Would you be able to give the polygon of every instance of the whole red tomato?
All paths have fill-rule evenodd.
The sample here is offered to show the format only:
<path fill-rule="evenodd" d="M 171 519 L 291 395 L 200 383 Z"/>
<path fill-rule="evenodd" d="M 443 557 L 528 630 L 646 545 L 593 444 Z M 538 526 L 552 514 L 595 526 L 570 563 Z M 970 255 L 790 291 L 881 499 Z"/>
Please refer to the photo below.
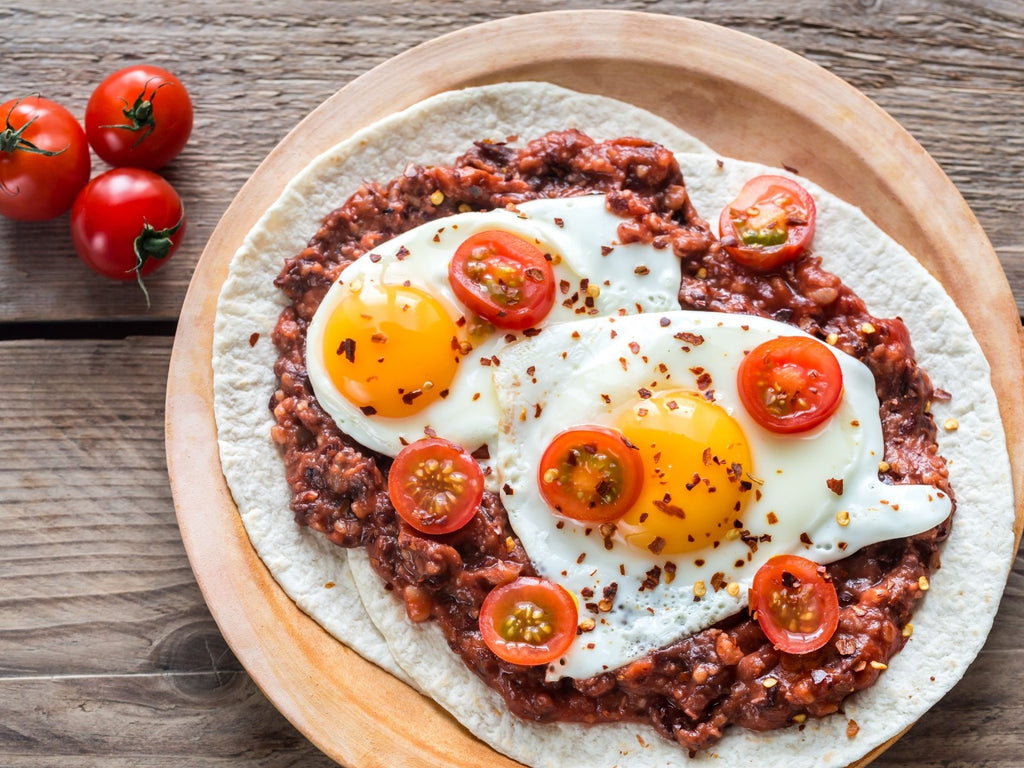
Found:
<path fill-rule="evenodd" d="M 4 126 L 0 133 L 0 215 L 17 220 L 42 220 L 56 217 L 70 208 L 78 192 L 88 180 L 91 166 L 86 136 L 74 116 L 62 106 L 42 97 L 35 96 L 9 101 L 0 106 L 0 117 Z"/>
<path fill-rule="evenodd" d="M 148 170 L 132 168 L 115 168 L 96 177 L 83 188 L 74 203 L 71 214 L 71 235 L 76 252 L 83 262 L 101 275 L 120 280 L 136 279 L 149 300 L 142 278 L 162 266 L 178 247 L 185 232 L 185 214 L 181 199 L 175 189 L 162 177 Z"/>
<path fill-rule="evenodd" d="M 136 167 L 155 170 L 169 163 L 185 146 L 193 127 L 193 108 L 188 92 L 177 77 L 164 69 L 149 65 L 135 65 L 115 72 L 100 83 L 89 99 L 85 114 L 85 129 L 88 141 L 99 156 L 111 165 Z"/>

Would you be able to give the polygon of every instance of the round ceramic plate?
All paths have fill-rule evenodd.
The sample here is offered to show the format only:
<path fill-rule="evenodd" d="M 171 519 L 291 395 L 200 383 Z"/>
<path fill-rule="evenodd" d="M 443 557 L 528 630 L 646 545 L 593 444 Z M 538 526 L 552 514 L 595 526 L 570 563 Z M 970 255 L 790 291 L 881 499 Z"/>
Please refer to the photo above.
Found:
<path fill-rule="evenodd" d="M 570 11 L 518 16 L 452 33 L 404 53 L 353 81 L 305 118 L 262 163 L 228 209 L 202 255 L 183 306 L 171 362 L 167 395 L 167 446 L 170 477 L 185 547 L 210 610 L 237 657 L 275 706 L 320 749 L 345 766 L 515 766 L 472 737 L 437 706 L 343 646 L 299 610 L 279 588 L 250 545 L 220 470 L 212 400 L 211 350 L 217 298 L 233 254 L 264 211 L 276 200 L 286 183 L 320 153 L 366 125 L 440 91 L 507 80 L 539 80 L 626 100 L 671 120 L 724 155 L 791 168 L 856 205 L 911 252 L 940 280 L 968 319 L 990 363 L 1010 449 L 1020 537 L 1024 467 L 1024 409 L 1012 407 L 1019 400 L 1021 327 L 1013 297 L 992 247 L 958 192 L 926 152 L 892 119 L 854 88 L 799 56 L 737 32 L 686 19 L 615 11 Z M 388 712 L 416 712 L 416 718 L 381 717 L 382 700 Z M 971 270 L 963 269 L 963 253 L 971 253 Z M 856 763 L 864 766 L 879 750 Z"/>

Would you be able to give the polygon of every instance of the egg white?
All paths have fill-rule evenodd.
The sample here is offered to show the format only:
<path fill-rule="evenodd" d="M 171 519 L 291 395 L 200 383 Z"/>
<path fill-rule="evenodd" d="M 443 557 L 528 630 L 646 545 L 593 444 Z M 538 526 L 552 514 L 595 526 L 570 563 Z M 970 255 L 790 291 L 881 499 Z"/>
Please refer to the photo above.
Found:
<path fill-rule="evenodd" d="M 658 249 L 650 245 L 618 243 L 617 228 L 624 220 L 608 211 L 604 195 L 535 200 L 513 209 L 463 213 L 434 221 L 399 235 L 355 261 L 328 290 L 307 331 L 306 365 L 316 398 L 341 430 L 368 448 L 393 457 L 404 444 L 420 438 L 431 431 L 471 450 L 496 442 L 499 415 L 488 363 L 510 339 L 522 338 L 524 334 L 496 331 L 462 360 L 447 398 L 435 401 L 416 413 L 402 418 L 369 417 L 340 393 L 328 374 L 324 362 L 323 336 L 330 314 L 350 293 L 352 285 L 411 283 L 458 311 L 460 306 L 448 283 L 447 266 L 458 245 L 474 233 L 499 228 L 545 244 L 550 250 L 557 289 L 554 307 L 540 327 L 585 316 L 603 316 L 670 309 L 678 306 L 679 266 L 670 248 Z M 600 291 L 589 306 L 580 292 L 582 279 Z"/>
<path fill-rule="evenodd" d="M 847 556 L 869 543 L 916 534 L 941 522 L 951 513 L 951 500 L 930 486 L 883 484 L 877 474 L 884 447 L 873 375 L 861 362 L 828 346 L 842 366 L 845 390 L 840 407 L 826 425 L 799 436 L 773 434 L 753 421 L 739 401 L 735 370 L 744 353 L 768 338 L 802 333 L 790 326 L 755 317 L 678 310 L 625 317 L 599 318 L 552 326 L 542 336 L 514 343 L 501 352 L 501 366 L 492 372 L 503 415 L 495 463 L 511 523 L 540 574 L 559 583 L 578 596 L 581 618 L 595 618 L 595 629 L 580 636 L 565 657 L 549 667 L 548 676 L 583 678 L 617 667 L 680 638 L 688 636 L 744 608 L 753 573 L 771 555 L 791 552 L 824 564 Z M 655 392 L 677 387 L 697 391 L 696 366 L 712 376 L 708 394 L 740 424 L 750 444 L 756 488 L 741 517 L 743 537 L 723 537 L 718 545 L 683 554 L 654 554 L 614 540 L 610 551 L 599 531 L 557 518 L 541 497 L 537 482 L 540 454 L 557 433 L 575 424 L 611 424 L 617 411 L 638 398 L 642 388 Z M 610 586 L 615 585 L 614 607 L 609 611 L 592 609 Z M 643 587 L 654 567 L 661 569 L 659 586 Z M 665 562 L 675 565 L 674 579 L 667 583 Z M 843 481 L 841 496 L 828 486 L 836 478 Z M 677 337 L 680 332 L 699 336 L 703 343 Z"/>

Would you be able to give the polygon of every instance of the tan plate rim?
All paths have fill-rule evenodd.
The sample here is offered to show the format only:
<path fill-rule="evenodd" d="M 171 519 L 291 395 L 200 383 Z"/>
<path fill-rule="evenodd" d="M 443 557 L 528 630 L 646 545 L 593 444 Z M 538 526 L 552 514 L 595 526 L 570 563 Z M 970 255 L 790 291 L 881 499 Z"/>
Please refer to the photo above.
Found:
<path fill-rule="evenodd" d="M 263 161 L 226 211 L 201 256 L 183 304 L 169 370 L 166 401 L 166 445 L 170 479 L 184 544 L 204 598 L 231 648 L 264 693 L 289 720 L 328 756 L 349 767 L 453 765 L 517 766 L 474 739 L 438 707 L 344 647 L 298 609 L 280 589 L 252 549 L 220 470 L 212 402 L 212 333 L 218 295 L 234 251 L 286 183 L 315 156 L 370 122 L 443 90 L 503 80 L 541 79 L 630 101 L 667 117 L 727 155 L 792 167 L 864 209 L 885 230 L 905 244 L 946 287 L 968 319 L 992 367 L 1010 453 L 1017 520 L 1014 531 L 1018 543 L 1024 516 L 1024 410 L 1018 382 L 1024 380 L 1024 345 L 1017 308 L 993 248 L 955 187 L 920 145 L 886 113 L 851 86 L 798 55 L 745 34 L 689 19 L 629 11 L 554 11 L 506 18 L 453 32 L 405 52 L 352 81 L 301 121 Z M 745 108 L 759 120 L 741 119 L 741 107 L 724 93 L 743 94 Z M 416 712 L 412 718 L 378 716 L 380 700 L 389 711 Z M 862 767 L 887 748 L 889 741 L 853 764 Z M 912 214 L 930 204 L 929 228 Z M 972 270 L 964 270 L 956 254 L 971 253 Z M 835 165 L 859 172 L 836 174 Z M 779 128 L 800 126 L 799 136 Z"/>

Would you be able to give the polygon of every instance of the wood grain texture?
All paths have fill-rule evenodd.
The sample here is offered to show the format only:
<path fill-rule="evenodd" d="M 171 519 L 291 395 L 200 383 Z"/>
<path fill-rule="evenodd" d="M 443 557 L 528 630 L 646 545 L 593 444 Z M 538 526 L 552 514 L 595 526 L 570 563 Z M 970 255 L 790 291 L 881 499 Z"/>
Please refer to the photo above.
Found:
<path fill-rule="evenodd" d="M 167 480 L 163 438 L 164 389 L 171 339 L 131 336 L 159 321 L 176 320 L 198 257 L 224 211 L 261 160 L 307 113 L 361 73 L 418 43 L 477 22 L 556 7 L 633 9 L 697 18 L 756 35 L 809 58 L 863 91 L 909 130 L 952 178 L 986 230 L 1024 310 L 1024 244 L 1018 219 L 1024 207 L 1024 99 L 1024 6 L 1017 0 L 790 0 L 753 0 L 744 3 L 480 0 L 467 3 L 273 0 L 226 4 L 203 0 L 149 4 L 112 0 L 96 7 L 64 0 L 11 0 L 0 8 L 0 97 L 40 92 L 82 114 L 88 94 L 104 75 L 135 60 L 161 64 L 181 74 L 197 105 L 193 141 L 165 173 L 183 194 L 191 221 L 181 252 L 148 282 L 154 305 L 148 310 L 134 283 L 114 284 L 89 274 L 73 255 L 65 216 L 51 222 L 20 224 L 0 219 L 0 329 L 10 341 L 0 342 L 0 389 L 6 406 L 0 418 L 0 764 L 14 768 L 155 766 L 325 768 L 334 764 L 298 733 L 258 690 L 226 645 L 203 602 L 181 545 Z M 933 768 L 956 766 L 1016 767 L 1024 764 L 1024 607 L 1024 560 L 1018 558 L 989 642 L 960 685 L 873 766 Z M 56 337 L 88 335 L 91 321 L 123 322 L 125 339 L 102 341 L 35 338 L 40 320 L 63 325 Z"/>
<path fill-rule="evenodd" d="M 170 340 L 131 338 L 120 341 L 36 341 L 0 343 L 0 386 L 6 405 L 0 421 L 0 755 L 7 768 L 49 768 L 58 762 L 67 768 L 189 765 L 198 768 L 325 768 L 334 764 L 289 725 L 252 683 L 222 639 L 191 576 L 178 534 L 163 461 L 163 390 L 170 349 Z M 953 766 L 1019 767 L 1024 730 L 1020 693 L 1024 685 L 1024 557 L 1018 557 L 995 624 L 984 650 L 958 686 L 873 765 L 895 768 L 949 768 Z M 57 492 L 41 492 L 55 475 L 59 479 Z M 128 425 L 112 433 L 104 423 Z"/>
<path fill-rule="evenodd" d="M 946 3 L 939 0 L 833 0 L 829 2 L 761 0 L 724 6 L 713 2 L 471 2 L 269 2 L 224 6 L 211 2 L 172 2 L 151 6 L 116 0 L 94 9 L 66 0 L 44 4 L 14 0 L 0 11 L 0 80 L 7 98 L 36 91 L 57 99 L 81 116 L 90 91 L 108 72 L 138 59 L 164 65 L 180 74 L 197 103 L 194 139 L 165 173 L 181 192 L 191 219 L 183 248 L 150 282 L 153 306 L 148 312 L 136 285 L 111 283 L 92 275 L 74 259 L 65 216 L 47 223 L 20 224 L 0 220 L 0 285 L 20 287 L 0 296 L 0 315 L 8 320 L 124 318 L 174 318 L 199 254 L 221 215 L 256 165 L 303 116 L 354 77 L 413 45 L 479 21 L 552 8 L 615 7 L 694 17 L 753 34 L 803 55 L 853 84 L 891 113 L 927 148 L 958 186 L 986 230 L 1010 278 L 1024 278 L 1024 246 L 1014 212 L 1024 208 L 1024 139 L 1020 130 L 1024 108 L 1018 92 L 1024 76 L 1024 6 L 1012 0 Z M 1017 304 L 1024 308 L 1024 289 L 1019 289 Z M 96 159 L 96 173 L 106 167 Z"/>

